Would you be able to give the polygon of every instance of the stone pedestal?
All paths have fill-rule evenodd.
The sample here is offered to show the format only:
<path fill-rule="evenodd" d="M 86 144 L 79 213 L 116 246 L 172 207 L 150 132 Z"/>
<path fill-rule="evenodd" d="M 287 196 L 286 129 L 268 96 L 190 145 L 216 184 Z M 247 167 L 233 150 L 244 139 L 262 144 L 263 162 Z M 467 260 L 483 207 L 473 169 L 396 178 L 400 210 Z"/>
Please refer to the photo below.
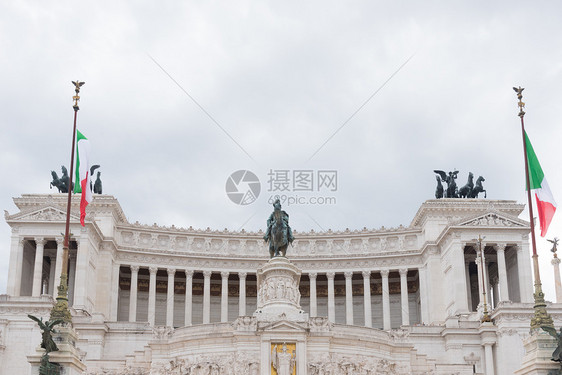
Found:
<path fill-rule="evenodd" d="M 301 271 L 285 257 L 278 256 L 271 259 L 261 268 L 257 271 L 258 296 L 257 309 L 253 315 L 260 321 L 271 321 L 286 320 L 300 322 L 308 321 L 308 314 L 303 311 L 300 306 L 300 296 L 299 286 Z"/>
<path fill-rule="evenodd" d="M 550 360 L 552 354 L 557 346 L 556 340 L 544 331 L 535 331 L 529 337 L 524 340 L 525 354 L 522 363 L 521 368 L 514 373 L 517 375 L 543 375 L 556 374 L 556 370 L 560 370 L 560 363 L 554 362 Z"/>
<path fill-rule="evenodd" d="M 53 334 L 53 339 L 60 350 L 49 353 L 49 359 L 51 363 L 57 363 L 62 366 L 61 375 L 81 375 L 86 369 L 86 365 L 81 361 L 79 351 L 76 349 L 75 344 L 77 339 L 76 334 L 71 327 L 65 327 L 57 326 L 55 329 L 56 333 Z M 39 374 L 39 368 L 42 357 L 45 351 L 41 348 L 37 348 L 36 353 L 32 355 L 27 356 L 28 361 L 31 365 L 31 375 L 35 375 Z"/>

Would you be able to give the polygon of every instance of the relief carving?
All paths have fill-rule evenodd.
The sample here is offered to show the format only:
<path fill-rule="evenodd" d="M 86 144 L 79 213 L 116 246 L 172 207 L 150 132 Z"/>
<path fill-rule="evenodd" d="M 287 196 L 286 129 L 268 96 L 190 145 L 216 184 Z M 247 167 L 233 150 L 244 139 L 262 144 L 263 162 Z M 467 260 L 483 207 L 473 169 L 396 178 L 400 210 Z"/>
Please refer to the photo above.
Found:
<path fill-rule="evenodd" d="M 294 279 L 283 276 L 270 276 L 259 286 L 258 295 L 259 306 L 262 306 L 267 303 L 281 300 L 290 302 L 299 306 L 301 296 L 297 284 Z"/>
<path fill-rule="evenodd" d="M 406 364 L 397 364 L 384 359 L 379 359 L 357 355 L 346 356 L 332 353 L 318 356 L 312 357 L 308 364 L 308 375 L 322 375 L 326 374 L 337 375 L 355 375 L 359 374 L 364 375 L 402 375 L 411 374 L 410 367 Z"/>
<path fill-rule="evenodd" d="M 204 356 L 202 355 L 193 356 L 183 359 L 172 360 L 167 363 L 153 365 L 150 371 L 149 375 L 259 375 L 259 355 L 252 353 L 234 353 L 228 354 L 220 353 L 220 354 Z"/>

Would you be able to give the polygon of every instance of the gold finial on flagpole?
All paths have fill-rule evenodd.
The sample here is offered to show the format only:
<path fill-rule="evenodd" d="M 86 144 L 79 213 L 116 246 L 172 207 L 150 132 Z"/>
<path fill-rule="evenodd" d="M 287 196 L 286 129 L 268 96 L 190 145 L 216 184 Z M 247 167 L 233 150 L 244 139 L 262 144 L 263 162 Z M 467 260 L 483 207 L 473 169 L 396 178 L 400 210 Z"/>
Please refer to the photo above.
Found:
<path fill-rule="evenodd" d="M 74 103 L 73 107 L 75 111 L 79 110 L 78 101 L 79 103 L 80 97 L 79 95 L 81 86 L 85 84 L 85 82 L 81 82 L 78 80 L 74 81 L 71 82 L 75 85 L 75 96 L 73 96 Z"/>
<path fill-rule="evenodd" d="M 525 114 L 524 108 L 526 103 L 522 102 L 522 93 L 524 89 L 520 86 L 518 87 L 513 87 L 513 90 L 517 93 L 517 97 L 519 101 L 518 104 L 520 111 L 518 115 L 519 117 L 523 118 L 523 117 Z"/>

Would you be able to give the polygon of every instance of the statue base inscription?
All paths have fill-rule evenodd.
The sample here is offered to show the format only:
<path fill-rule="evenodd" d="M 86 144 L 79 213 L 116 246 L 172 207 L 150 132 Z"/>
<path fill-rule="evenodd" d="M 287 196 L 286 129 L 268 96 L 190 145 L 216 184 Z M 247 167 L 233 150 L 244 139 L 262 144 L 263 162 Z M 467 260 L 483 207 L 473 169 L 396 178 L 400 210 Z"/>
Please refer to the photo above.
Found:
<path fill-rule="evenodd" d="M 279 256 L 270 259 L 264 266 L 259 269 L 257 273 L 258 295 L 257 309 L 253 315 L 260 321 L 286 320 L 303 322 L 308 321 L 308 314 L 303 311 L 300 306 L 300 296 L 299 286 L 301 271 L 285 257 Z"/>

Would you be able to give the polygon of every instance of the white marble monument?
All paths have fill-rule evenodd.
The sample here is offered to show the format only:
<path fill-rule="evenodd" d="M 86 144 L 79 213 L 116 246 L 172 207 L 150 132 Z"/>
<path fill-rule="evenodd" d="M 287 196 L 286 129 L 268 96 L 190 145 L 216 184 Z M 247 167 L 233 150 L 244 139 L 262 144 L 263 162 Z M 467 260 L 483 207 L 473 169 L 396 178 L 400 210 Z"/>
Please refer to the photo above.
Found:
<path fill-rule="evenodd" d="M 294 232 L 295 239 L 286 256 L 270 259 L 261 232 L 253 232 L 169 227 L 130 223 L 115 196 L 99 195 L 89 204 L 84 229 L 79 224 L 79 196 L 72 200 L 69 288 L 77 361 L 76 366 L 89 375 L 185 375 L 271 375 L 275 349 L 286 343 L 297 375 L 344 374 L 487 374 L 505 374 L 533 370 L 533 339 L 529 339 L 529 325 L 533 312 L 532 279 L 529 251 L 529 223 L 519 218 L 525 206 L 514 201 L 475 199 L 442 199 L 423 202 L 410 224 L 393 228 Z M 29 374 L 42 334 L 26 314 L 48 318 L 61 271 L 62 237 L 66 204 L 65 194 L 26 194 L 13 199 L 18 212 L 4 214 L 11 231 L 6 294 L 0 296 L 0 375 Z M 479 308 L 484 290 L 493 324 L 481 324 Z M 562 304 L 549 302 L 547 307 L 558 329 L 562 323 Z M 477 260 L 477 236 L 483 236 L 484 257 Z M 534 344 L 547 345 L 548 338 L 541 336 Z M 546 362 L 544 350 L 534 357 Z"/>

